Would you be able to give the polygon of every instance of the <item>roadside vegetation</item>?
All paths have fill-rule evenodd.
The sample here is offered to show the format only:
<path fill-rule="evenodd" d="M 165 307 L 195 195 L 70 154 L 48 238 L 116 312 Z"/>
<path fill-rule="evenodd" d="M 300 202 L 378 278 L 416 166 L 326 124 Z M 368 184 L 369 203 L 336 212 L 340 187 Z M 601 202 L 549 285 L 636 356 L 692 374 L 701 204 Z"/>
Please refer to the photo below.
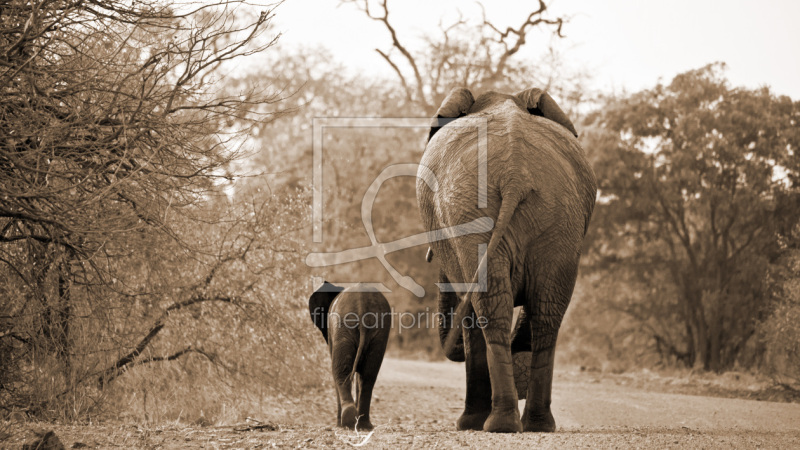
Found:
<path fill-rule="evenodd" d="M 451 87 L 517 92 L 533 85 L 548 90 L 575 122 L 599 180 L 600 196 L 587 240 L 578 286 L 559 338 L 558 363 L 586 371 L 621 376 L 656 372 L 675 377 L 742 377 L 762 383 L 768 399 L 798 399 L 800 371 L 800 102 L 762 90 L 730 86 L 722 63 L 711 63 L 639 92 L 608 95 L 583 88 L 590 74 L 569 65 L 569 56 L 552 50 L 534 62 L 517 57 L 535 29 L 557 41 L 570 22 L 550 15 L 543 0 L 510 29 L 501 30 L 485 17 L 462 18 L 424 37 L 425 48 L 415 48 L 394 31 L 388 2 L 343 1 L 342 8 L 384 25 L 386 40 L 376 43 L 378 56 L 397 76 L 375 80 L 346 71 L 322 49 L 282 47 L 273 19 L 281 7 L 228 0 L 212 3 L 85 1 L 8 1 L 0 27 L 0 418 L 75 421 L 120 420 L 141 423 L 235 424 L 247 419 L 299 421 L 330 414 L 327 348 L 306 314 L 313 276 L 336 281 L 382 282 L 393 290 L 388 296 L 395 312 L 435 312 L 437 262 L 425 263 L 425 245 L 397 252 L 386 258 L 400 273 L 414 278 L 427 292 L 421 299 L 400 288 L 374 259 L 312 271 L 304 262 L 310 251 L 335 251 L 370 245 L 361 221 L 361 198 L 374 179 L 389 164 L 419 162 L 427 131 L 413 128 L 338 128 L 325 133 L 323 244 L 311 243 L 312 124 L 315 117 L 430 117 Z M 384 243 L 421 232 L 412 177 L 389 180 L 381 189 L 372 216 L 377 240 Z M 442 360 L 435 327 L 394 328 L 390 356 Z"/>

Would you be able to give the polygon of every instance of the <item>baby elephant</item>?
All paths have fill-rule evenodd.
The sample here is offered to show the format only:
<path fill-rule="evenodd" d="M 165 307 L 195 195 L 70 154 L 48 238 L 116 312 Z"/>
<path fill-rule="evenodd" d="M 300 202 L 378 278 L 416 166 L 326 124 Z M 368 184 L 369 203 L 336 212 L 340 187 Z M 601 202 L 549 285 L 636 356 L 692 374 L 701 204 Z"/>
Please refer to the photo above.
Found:
<path fill-rule="evenodd" d="M 370 419 L 370 407 L 372 392 L 385 352 L 391 325 L 391 313 L 390 306 L 383 294 L 360 284 L 347 289 L 326 282 L 309 297 L 309 309 L 312 320 L 322 333 L 329 347 L 332 361 L 332 369 L 337 395 L 338 416 L 337 424 L 344 427 L 368 430 L 373 428 Z M 354 403 L 352 392 L 352 381 L 356 381 L 356 398 Z"/>

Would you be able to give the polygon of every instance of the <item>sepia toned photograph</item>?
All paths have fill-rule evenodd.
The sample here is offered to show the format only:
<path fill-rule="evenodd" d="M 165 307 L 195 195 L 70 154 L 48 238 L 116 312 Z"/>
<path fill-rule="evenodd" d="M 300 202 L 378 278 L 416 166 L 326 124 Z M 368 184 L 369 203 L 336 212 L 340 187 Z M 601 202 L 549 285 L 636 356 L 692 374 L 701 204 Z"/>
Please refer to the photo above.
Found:
<path fill-rule="evenodd" d="M 800 448 L 800 26 L 799 1 L 476 0 L 0 0 L 0 449 L 33 449 L 526 448 Z"/>

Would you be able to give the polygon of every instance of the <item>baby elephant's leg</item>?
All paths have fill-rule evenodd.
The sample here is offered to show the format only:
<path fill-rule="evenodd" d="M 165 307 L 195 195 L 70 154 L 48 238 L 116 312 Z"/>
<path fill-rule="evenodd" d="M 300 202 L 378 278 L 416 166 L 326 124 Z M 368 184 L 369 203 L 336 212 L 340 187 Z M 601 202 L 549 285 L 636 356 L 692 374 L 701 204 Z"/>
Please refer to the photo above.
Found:
<path fill-rule="evenodd" d="M 355 355 L 355 349 L 353 345 L 345 342 L 334 342 L 331 353 L 332 365 L 332 370 L 339 403 L 339 410 L 338 425 L 352 429 L 355 425 L 357 412 L 352 394 L 352 381 L 351 377 Z"/>
<path fill-rule="evenodd" d="M 388 330 L 385 331 L 386 337 L 380 336 L 370 342 L 366 350 L 363 361 L 359 366 L 358 401 L 358 429 L 363 430 L 369 430 L 373 428 L 370 417 L 370 408 L 373 389 L 379 371 L 382 363 L 388 338 Z"/>

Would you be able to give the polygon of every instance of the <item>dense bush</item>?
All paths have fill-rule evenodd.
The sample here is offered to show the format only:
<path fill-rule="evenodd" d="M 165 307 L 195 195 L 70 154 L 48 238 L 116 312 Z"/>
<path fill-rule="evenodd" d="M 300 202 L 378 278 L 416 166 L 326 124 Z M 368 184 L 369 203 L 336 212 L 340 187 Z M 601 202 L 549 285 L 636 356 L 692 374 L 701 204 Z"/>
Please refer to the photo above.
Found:
<path fill-rule="evenodd" d="M 770 299 L 772 303 L 771 313 L 760 325 L 760 332 L 764 342 L 763 363 L 767 373 L 780 382 L 800 388 L 800 250 L 797 246 L 785 248 L 781 257 L 770 266 L 768 283 L 771 287 Z M 800 224 L 793 229 L 788 240 L 800 244 Z"/>
<path fill-rule="evenodd" d="M 231 0 L 215 4 L 166 6 L 161 2 L 5 2 L 0 26 L 0 248 L 0 407 L 3 413 L 21 412 L 40 417 L 94 417 L 128 373 L 181 370 L 177 379 L 190 385 L 217 386 L 245 379 L 236 389 L 254 389 L 273 396 L 301 392 L 319 377 L 318 365 L 308 360 L 319 352 L 304 321 L 302 233 L 307 221 L 308 191 L 293 190 L 277 195 L 256 187 L 229 199 L 232 183 L 238 177 L 236 161 L 247 153 L 246 138 L 256 124 L 263 127 L 282 113 L 281 96 L 254 83 L 238 84 L 217 75 L 232 61 L 267 50 L 275 41 L 266 32 L 272 11 L 253 11 L 250 3 Z M 142 389 L 159 399 L 172 375 L 142 381 Z M 217 379 L 201 381 L 211 370 L 221 374 Z"/>

